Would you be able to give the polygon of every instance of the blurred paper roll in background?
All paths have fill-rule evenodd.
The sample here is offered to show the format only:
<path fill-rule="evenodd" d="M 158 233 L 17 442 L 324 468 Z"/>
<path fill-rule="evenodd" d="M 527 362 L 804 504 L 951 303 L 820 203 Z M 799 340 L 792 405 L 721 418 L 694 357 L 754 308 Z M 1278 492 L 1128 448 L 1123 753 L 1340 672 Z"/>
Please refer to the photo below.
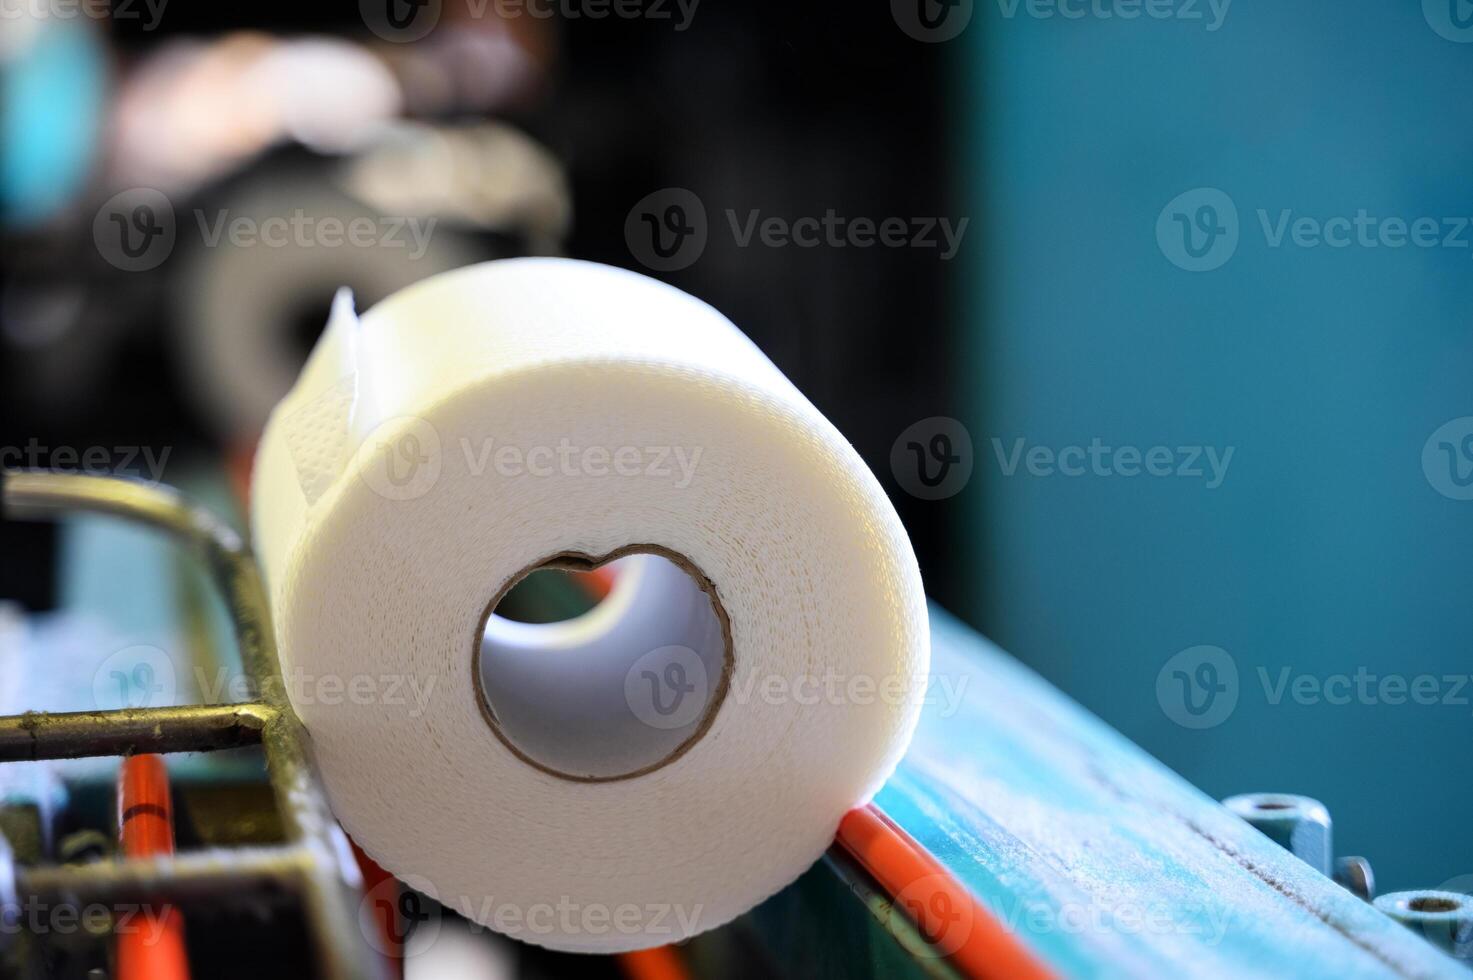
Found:
<path fill-rule="evenodd" d="M 570 196 L 561 162 L 509 122 L 458 113 L 499 108 L 536 90 L 543 45 L 492 20 L 449 29 L 434 44 L 403 50 L 323 35 L 281 36 L 255 31 L 173 35 L 129 58 L 106 61 L 96 22 L 18 12 L 0 22 L 0 227 L 11 262 L 0 290 L 0 342 L 7 354 L 0 406 L 50 443 L 67 438 L 55 425 L 130 425 L 115 408 L 181 387 L 191 396 L 179 405 L 158 397 L 142 409 L 156 438 L 158 416 L 184 423 L 175 436 L 232 446 L 253 441 L 271 405 L 284 394 L 326 317 L 326 295 L 346 283 L 367 303 L 434 272 L 490 258 L 561 252 L 570 220 Z M 132 215 L 110 213 L 146 197 L 167 243 L 132 261 L 107 239 Z M 368 235 L 334 234 L 338 224 L 375 222 Z M 261 226 L 271 219 L 295 221 L 283 237 Z"/>
<path fill-rule="evenodd" d="M 114 470 L 179 481 L 178 461 L 227 457 L 239 474 L 271 405 L 285 393 L 325 321 L 326 299 L 345 283 L 369 303 L 418 278 L 478 260 L 563 251 L 572 200 L 562 162 L 525 132 L 555 53 L 545 20 L 450 17 L 422 44 L 393 44 L 373 35 L 350 4 L 325 19 L 279 22 L 277 31 L 252 29 L 263 12 L 225 9 L 138 5 L 111 17 L 54 15 L 34 4 L 0 18 L 0 232 L 7 272 L 0 280 L 0 443 L 8 465 L 68 465 L 57 447 L 107 447 Z M 0 584 L 33 608 L 48 608 L 58 595 L 45 566 L 27 569 L 0 563 Z M 0 549 L 49 561 L 51 526 L 0 525 Z M 140 232 L 131 204 L 150 205 L 146 254 L 135 260 L 119 249 L 118 235 Z M 316 226 L 273 247 L 265 220 L 299 216 Z M 170 472 L 143 472 L 117 460 L 136 458 L 139 445 L 170 456 Z M 366 246 L 333 236 L 336 222 L 374 220 Z M 404 239 L 411 221 L 431 231 L 424 252 L 380 239 Z"/>
<path fill-rule="evenodd" d="M 286 676 L 356 678 L 366 697 L 322 698 L 305 688 L 287 689 L 310 732 L 336 815 L 367 854 L 418 890 L 496 930 L 555 949 L 610 952 L 670 943 L 729 921 L 793 880 L 828 848 L 842 814 L 874 793 L 903 754 L 917 717 L 930 650 L 922 586 L 911 546 L 884 492 L 846 440 L 730 321 L 689 295 L 634 273 L 563 259 L 511 259 L 444 273 L 393 295 L 358 318 L 344 293 L 294 389 L 275 410 L 259 445 L 252 494 L 254 537 L 268 583 Z M 613 592 L 585 616 L 554 624 L 514 624 L 494 612 L 519 579 L 542 567 L 583 568 L 624 559 Z M 617 925 L 585 929 L 588 910 L 624 910 Z"/>
<path fill-rule="evenodd" d="M 187 382 L 218 432 L 229 440 L 254 438 L 272 407 L 286 393 L 327 318 L 328 302 L 336 287 L 347 286 L 365 307 L 422 278 L 483 259 L 558 252 L 570 218 L 569 195 L 556 160 L 513 127 L 493 123 L 465 129 L 406 124 L 382 130 L 371 144 L 323 174 L 294 160 L 204 198 L 188 217 L 182 284 L 175 321 Z"/>
<path fill-rule="evenodd" d="M 214 199 L 185 218 L 191 225 L 176 323 L 176 339 L 184 358 L 184 379 L 217 431 L 226 438 L 249 439 L 260 431 L 271 408 L 289 389 L 324 322 L 333 289 L 346 285 L 370 303 L 428 275 L 461 265 L 477 253 L 463 237 L 423 215 L 384 217 L 317 178 L 276 174 Z M 349 229 L 361 229 L 361 244 L 350 247 L 323 247 L 324 233 L 345 242 Z M 222 246 L 237 230 L 251 238 L 247 247 Z"/>

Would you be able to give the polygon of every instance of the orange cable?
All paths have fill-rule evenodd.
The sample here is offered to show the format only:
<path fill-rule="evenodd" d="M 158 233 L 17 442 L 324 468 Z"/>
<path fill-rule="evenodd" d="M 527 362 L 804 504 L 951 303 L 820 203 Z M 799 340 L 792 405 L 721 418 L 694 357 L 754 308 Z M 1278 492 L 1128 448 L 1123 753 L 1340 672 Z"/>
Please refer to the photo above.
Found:
<path fill-rule="evenodd" d="M 407 925 L 400 912 L 400 901 L 403 887 L 394 876 L 371 859 L 345 831 L 351 849 L 364 880 L 365 901 L 372 901 L 369 911 L 378 913 L 374 916 L 379 938 L 378 950 L 392 976 L 402 977 L 405 971 L 404 946 Z"/>
<path fill-rule="evenodd" d="M 118 788 L 118 823 L 122 854 L 130 858 L 143 858 L 174 854 L 173 812 L 166 766 L 162 755 L 145 754 L 125 758 L 120 769 Z M 165 905 L 161 911 L 147 906 L 127 922 L 119 921 L 116 941 L 117 980 L 190 980 L 184 941 L 183 918 L 178 909 Z"/>
<path fill-rule="evenodd" d="M 910 918 L 931 946 L 962 974 L 974 980 L 1047 980 L 1055 975 L 924 848 L 889 819 L 877 806 L 871 804 L 850 811 L 841 822 L 836 841 L 868 872 L 893 899 L 895 906 Z"/>
<path fill-rule="evenodd" d="M 631 980 L 690 980 L 691 975 L 675 947 L 667 945 L 659 947 L 620 954 L 619 959 L 620 965 Z"/>
<path fill-rule="evenodd" d="M 256 441 L 252 439 L 239 441 L 226 452 L 223 462 L 224 473 L 231 489 L 239 501 L 243 509 L 248 509 L 251 479 L 256 448 Z"/>
<path fill-rule="evenodd" d="M 586 571 L 568 573 L 575 583 L 591 598 L 596 602 L 602 601 L 612 590 L 618 574 L 609 566 L 605 565 Z"/>

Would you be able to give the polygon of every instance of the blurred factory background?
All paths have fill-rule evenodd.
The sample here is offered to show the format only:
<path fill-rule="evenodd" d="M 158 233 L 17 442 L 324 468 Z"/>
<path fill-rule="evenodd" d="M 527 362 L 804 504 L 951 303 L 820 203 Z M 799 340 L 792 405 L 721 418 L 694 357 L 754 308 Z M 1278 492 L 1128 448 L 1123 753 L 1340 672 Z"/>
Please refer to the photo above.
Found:
<path fill-rule="evenodd" d="M 931 595 L 1212 796 L 1267 789 L 1315 796 L 1336 816 L 1336 851 L 1370 856 L 1384 890 L 1447 882 L 1473 892 L 1473 785 L 1463 771 L 1473 717 L 1473 234 L 1472 131 L 1473 25 L 1461 0 L 1337 5 L 896 0 L 887 5 L 641 4 L 638 16 L 589 16 L 590 3 L 504 6 L 442 0 L 420 3 L 193 5 L 125 0 L 95 5 L 37 1 L 8 5 L 0 22 L 0 197 L 5 220 L 0 315 L 0 465 L 121 469 L 227 497 L 225 473 L 239 483 L 256 432 L 320 329 L 335 288 L 352 286 L 361 307 L 439 270 L 502 255 L 563 254 L 646 271 L 713 304 L 747 332 L 856 446 L 884 483 L 913 537 Z M 0 597 L 43 612 L 92 598 L 122 633 L 139 613 L 137 567 L 79 568 L 56 528 L 7 522 L 0 531 Z M 0 677 L 0 707 L 27 692 Z"/>

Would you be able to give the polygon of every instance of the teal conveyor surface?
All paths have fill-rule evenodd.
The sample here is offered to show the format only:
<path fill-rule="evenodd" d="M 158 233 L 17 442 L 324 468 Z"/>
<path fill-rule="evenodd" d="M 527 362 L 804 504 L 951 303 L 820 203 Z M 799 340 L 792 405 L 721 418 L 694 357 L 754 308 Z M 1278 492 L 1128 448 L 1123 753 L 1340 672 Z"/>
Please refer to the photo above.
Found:
<path fill-rule="evenodd" d="M 1005 923 L 1044 961 L 1066 977 L 1468 978 L 1462 965 L 1282 849 L 955 618 L 933 607 L 933 684 L 915 742 L 876 802 L 970 888 L 990 914 Z M 945 964 L 915 953 L 891 934 L 898 916 L 832 859 L 751 914 L 747 922 L 784 969 L 795 976 L 948 976 Z"/>

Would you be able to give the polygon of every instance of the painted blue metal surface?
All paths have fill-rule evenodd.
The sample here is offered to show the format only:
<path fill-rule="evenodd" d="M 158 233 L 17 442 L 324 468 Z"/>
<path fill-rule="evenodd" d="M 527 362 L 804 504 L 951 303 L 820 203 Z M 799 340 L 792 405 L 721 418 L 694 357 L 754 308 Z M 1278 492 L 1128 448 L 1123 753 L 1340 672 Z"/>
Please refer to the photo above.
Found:
<path fill-rule="evenodd" d="M 891 817 L 942 860 L 990 910 L 1061 973 L 1073 977 L 1469 977 L 1462 966 L 1283 850 L 954 618 L 933 608 L 933 687 L 914 745 L 877 801 Z"/>

